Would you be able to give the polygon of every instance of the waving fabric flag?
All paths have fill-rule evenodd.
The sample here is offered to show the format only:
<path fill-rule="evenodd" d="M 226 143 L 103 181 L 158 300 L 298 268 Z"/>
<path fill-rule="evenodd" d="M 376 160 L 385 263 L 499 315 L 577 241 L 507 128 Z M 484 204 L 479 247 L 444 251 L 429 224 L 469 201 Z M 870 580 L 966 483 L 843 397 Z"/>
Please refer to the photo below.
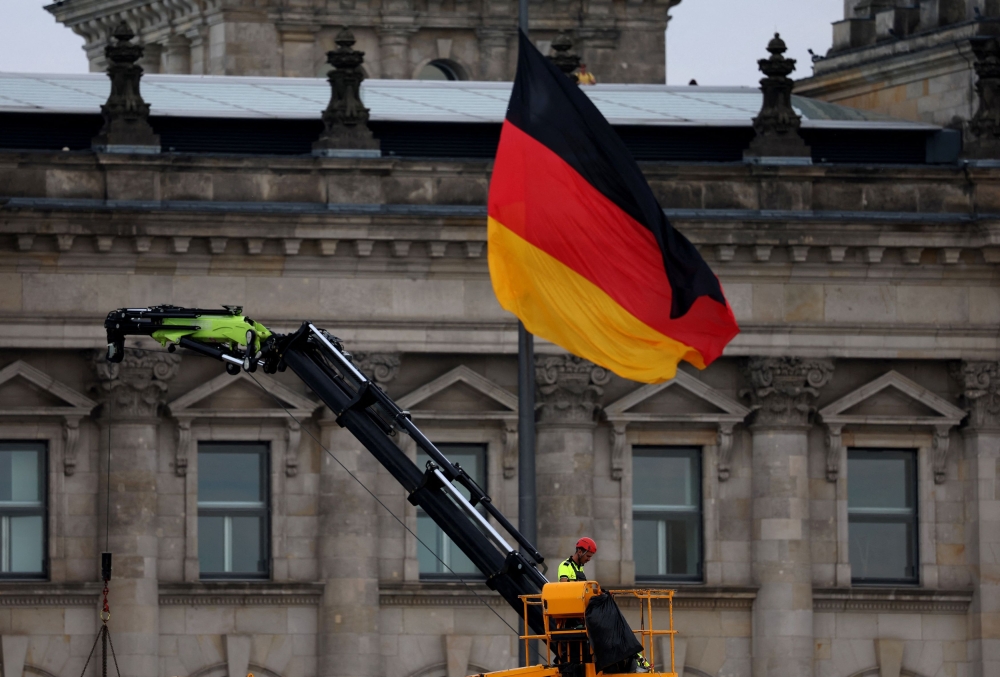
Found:
<path fill-rule="evenodd" d="M 671 226 L 629 151 L 592 102 L 521 34 L 517 73 L 497 153 L 488 202 L 488 258 L 493 287 L 502 307 L 519 317 L 529 331 L 626 378 L 651 384 L 673 378 L 680 359 L 702 368 L 715 360 L 739 329 L 717 278 L 692 244 Z"/>

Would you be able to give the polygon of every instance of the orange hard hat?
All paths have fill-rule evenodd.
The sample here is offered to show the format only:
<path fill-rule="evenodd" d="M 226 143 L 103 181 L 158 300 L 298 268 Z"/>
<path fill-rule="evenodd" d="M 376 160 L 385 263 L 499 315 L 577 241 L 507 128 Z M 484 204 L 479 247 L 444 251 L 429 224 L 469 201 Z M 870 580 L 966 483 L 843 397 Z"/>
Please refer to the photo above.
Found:
<path fill-rule="evenodd" d="M 579 549 L 583 549 L 588 552 L 592 554 L 596 553 L 597 548 L 596 543 L 594 540 L 588 537 L 584 537 L 577 540 L 576 547 Z"/>

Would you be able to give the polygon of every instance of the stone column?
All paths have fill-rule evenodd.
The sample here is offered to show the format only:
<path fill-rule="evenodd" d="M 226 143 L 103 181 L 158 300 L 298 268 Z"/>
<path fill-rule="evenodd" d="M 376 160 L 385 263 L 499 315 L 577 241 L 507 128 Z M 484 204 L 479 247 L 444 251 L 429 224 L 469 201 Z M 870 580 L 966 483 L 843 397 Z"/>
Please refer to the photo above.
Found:
<path fill-rule="evenodd" d="M 159 625 L 157 562 L 158 555 L 157 520 L 157 456 L 158 408 L 165 400 L 168 382 L 178 371 L 180 360 L 178 356 L 165 353 L 127 350 L 121 364 L 108 364 L 100 354 L 95 362 L 102 404 L 100 422 L 98 509 L 99 520 L 98 551 L 105 550 L 106 506 L 110 505 L 109 546 L 113 556 L 113 575 L 110 585 L 109 602 L 112 615 L 109 624 L 122 673 L 139 677 L 155 677 L 158 673 Z M 108 448 L 109 434 L 111 447 L 110 476 L 108 470 Z"/>
<path fill-rule="evenodd" d="M 966 536 L 966 549 L 974 584 L 974 598 L 969 612 L 971 677 L 983 677 L 1000 674 L 1000 494 L 997 484 L 1000 467 L 1000 362 L 962 362 L 953 373 L 963 385 L 962 398 L 969 413 L 968 425 L 964 430 L 966 476 L 969 482 Z"/>
<path fill-rule="evenodd" d="M 377 29 L 379 41 L 380 67 L 381 77 L 387 79 L 409 79 L 411 75 L 409 48 L 410 36 L 418 30 L 411 26 L 384 26 Z"/>
<path fill-rule="evenodd" d="M 759 357 L 749 359 L 745 366 L 745 374 L 750 384 L 748 391 L 755 411 L 752 425 L 753 518 L 752 569 L 754 583 L 760 587 L 753 608 L 753 676 L 758 677 L 805 677 L 813 675 L 813 645 L 812 580 L 809 534 L 808 434 L 813 404 L 819 389 L 831 379 L 833 366 L 829 360 Z"/>
<path fill-rule="evenodd" d="M 325 452 L 321 452 L 319 552 L 321 575 L 325 588 L 320 615 L 320 677 L 360 677 L 381 675 L 378 626 L 378 506 L 369 493 Z M 323 445 L 328 449 L 368 487 L 375 487 L 377 463 L 368 451 L 346 430 L 338 426 L 332 413 L 328 411 L 320 421 Z"/>
<path fill-rule="evenodd" d="M 583 536 L 593 536 L 593 479 L 595 415 L 603 392 L 602 386 L 611 379 L 608 372 L 586 360 L 572 356 L 541 356 L 536 359 L 536 382 L 539 413 L 536 436 L 538 547 L 547 560 L 551 578 L 558 563 L 573 553 L 576 541 Z M 592 564 L 588 573 L 591 578 L 596 578 L 596 567 Z"/>
<path fill-rule="evenodd" d="M 189 74 L 192 72 L 191 67 L 191 40 L 187 37 L 183 35 L 172 35 L 166 42 L 166 49 L 163 60 L 164 62 L 164 72 L 170 74 Z"/>
<path fill-rule="evenodd" d="M 510 40 L 514 33 L 513 29 L 506 27 L 481 27 L 476 30 L 480 48 L 480 73 L 483 80 L 490 81 L 498 81 L 507 79 L 509 75 L 509 48 Z"/>

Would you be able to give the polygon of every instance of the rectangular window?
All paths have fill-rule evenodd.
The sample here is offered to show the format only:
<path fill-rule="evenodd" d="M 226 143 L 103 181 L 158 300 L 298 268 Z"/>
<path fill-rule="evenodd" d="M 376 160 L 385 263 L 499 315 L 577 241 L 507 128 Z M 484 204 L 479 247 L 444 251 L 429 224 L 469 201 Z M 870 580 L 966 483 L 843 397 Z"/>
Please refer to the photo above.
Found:
<path fill-rule="evenodd" d="M 268 445 L 264 443 L 213 443 L 199 443 L 198 452 L 198 539 L 200 574 L 202 579 L 232 579 L 265 578 L 269 575 L 269 497 L 268 484 L 269 472 Z"/>
<path fill-rule="evenodd" d="M 0 578 L 43 578 L 46 573 L 45 543 L 46 539 L 46 444 L 42 442 L 0 442 Z"/>
<path fill-rule="evenodd" d="M 418 561 L 421 578 L 447 578 L 457 574 L 465 577 L 482 575 L 469 559 L 427 515 L 418 508 L 417 517 L 417 534 L 420 540 L 430 548 L 433 552 L 418 543 Z M 486 488 L 486 444 L 442 444 L 437 446 L 452 463 L 461 466 L 476 482 L 480 487 Z M 417 466 L 423 471 L 429 458 L 426 453 L 418 449 L 417 458 Z M 456 485 L 460 492 L 469 498 L 469 493 L 465 488 Z"/>
<path fill-rule="evenodd" d="M 696 448 L 652 447 L 633 447 L 633 552 L 637 580 L 685 580 L 698 581 L 702 578 L 701 452 Z"/>
<path fill-rule="evenodd" d="M 848 497 L 849 547 L 852 581 L 856 583 L 918 583 L 917 494 L 916 451 L 906 450 L 848 449 Z"/>

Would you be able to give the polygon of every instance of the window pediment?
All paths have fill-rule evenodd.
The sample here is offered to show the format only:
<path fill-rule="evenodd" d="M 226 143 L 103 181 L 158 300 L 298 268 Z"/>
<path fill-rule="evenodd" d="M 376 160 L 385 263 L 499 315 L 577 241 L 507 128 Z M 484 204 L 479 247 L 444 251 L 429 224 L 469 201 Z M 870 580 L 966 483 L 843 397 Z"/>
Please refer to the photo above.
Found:
<path fill-rule="evenodd" d="M 414 418 L 433 420 L 517 420 L 518 399 L 516 395 L 464 365 L 461 365 L 410 392 L 397 400 L 398 407 L 410 411 Z"/>
<path fill-rule="evenodd" d="M 174 400 L 167 405 L 172 417 L 179 419 L 214 418 L 286 418 L 289 412 L 299 420 L 310 417 L 321 404 L 284 386 L 276 380 L 263 374 L 250 375 L 242 371 L 238 375 L 221 374 Z"/>
<path fill-rule="evenodd" d="M 20 391 L 17 398 L 3 398 L 21 403 L 18 407 L 6 403 L 0 405 L 0 416 L 72 416 L 81 417 L 88 416 L 97 405 L 95 401 L 42 371 L 18 359 L 0 371 L 0 393 L 11 388 L 21 391 L 21 387 L 27 385 L 34 396 L 25 398 Z"/>

